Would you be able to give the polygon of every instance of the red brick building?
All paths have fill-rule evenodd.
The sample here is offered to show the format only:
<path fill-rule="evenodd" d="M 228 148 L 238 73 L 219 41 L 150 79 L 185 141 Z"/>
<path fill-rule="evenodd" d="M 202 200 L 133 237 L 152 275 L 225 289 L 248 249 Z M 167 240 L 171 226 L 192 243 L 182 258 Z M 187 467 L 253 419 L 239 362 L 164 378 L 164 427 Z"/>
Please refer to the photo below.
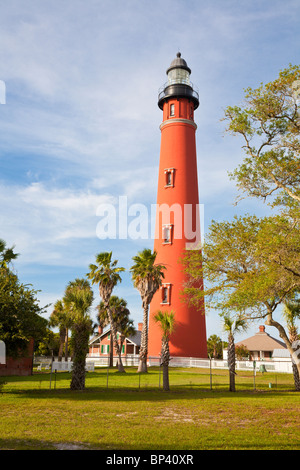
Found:
<path fill-rule="evenodd" d="M 100 327 L 98 327 L 98 334 L 91 339 L 89 343 L 89 352 L 88 356 L 91 358 L 98 358 L 109 357 L 113 351 L 113 356 L 117 355 L 115 348 L 113 347 L 111 329 L 109 328 L 104 330 Z M 139 354 L 140 345 L 141 339 L 141 335 L 142 323 L 138 323 L 138 331 L 133 335 L 125 338 L 122 345 L 122 357 L 134 356 Z M 119 345 L 121 344 L 122 340 L 120 331 L 117 335 Z"/>
<path fill-rule="evenodd" d="M 15 375 L 20 376 L 28 376 L 33 374 L 33 359 L 34 341 L 35 340 L 31 339 L 28 345 L 27 351 L 21 356 L 17 358 L 7 357 L 5 363 L 6 364 L 0 363 L 0 376 L 11 376 Z"/>

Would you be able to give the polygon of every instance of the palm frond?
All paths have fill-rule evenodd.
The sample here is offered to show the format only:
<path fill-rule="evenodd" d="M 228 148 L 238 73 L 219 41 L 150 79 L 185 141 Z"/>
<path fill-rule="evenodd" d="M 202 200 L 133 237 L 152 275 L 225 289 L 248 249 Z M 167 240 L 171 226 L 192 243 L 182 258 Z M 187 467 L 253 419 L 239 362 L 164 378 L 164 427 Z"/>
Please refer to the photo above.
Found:
<path fill-rule="evenodd" d="M 169 337 L 173 332 L 176 326 L 175 318 L 175 314 L 173 310 L 169 313 L 168 311 L 163 311 L 159 310 L 154 317 L 154 319 L 160 326 L 162 330 L 164 338 L 165 337 Z"/>

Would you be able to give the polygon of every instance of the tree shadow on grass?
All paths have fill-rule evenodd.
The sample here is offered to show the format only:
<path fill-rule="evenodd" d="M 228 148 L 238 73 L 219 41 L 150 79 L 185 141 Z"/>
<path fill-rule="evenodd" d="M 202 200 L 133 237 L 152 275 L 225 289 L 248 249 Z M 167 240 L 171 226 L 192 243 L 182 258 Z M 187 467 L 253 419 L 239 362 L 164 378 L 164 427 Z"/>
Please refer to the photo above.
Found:
<path fill-rule="evenodd" d="M 164 402 L 180 400 L 189 400 L 214 399 L 219 400 L 223 398 L 227 399 L 230 398 L 234 401 L 243 399 L 248 400 L 255 400 L 259 398 L 265 399 L 284 398 L 282 397 L 291 398 L 294 396 L 298 399 L 300 393 L 293 390 L 287 391 L 262 391 L 258 390 L 252 391 L 250 390 L 231 392 L 224 390 L 194 389 L 181 387 L 179 388 L 173 387 L 170 391 L 166 392 L 161 389 L 154 388 L 140 389 L 109 389 L 98 387 L 91 387 L 81 391 L 76 391 L 68 389 L 55 389 L 47 391 L 43 390 L 34 390 L 4 391 L 1 396 L 10 395 L 16 395 L 28 399 L 49 400 L 53 401 L 58 400 L 83 401 L 90 402 L 94 401 L 111 402 Z"/>
<path fill-rule="evenodd" d="M 254 399 L 258 397 L 279 397 L 290 396 L 294 392 L 298 398 L 300 392 L 295 392 L 294 388 L 277 390 L 264 388 L 251 389 L 250 383 L 239 384 L 236 392 L 229 392 L 227 383 L 214 384 L 211 391 L 208 377 L 207 383 L 199 383 L 193 382 L 193 376 L 186 382 L 172 384 L 172 375 L 170 375 L 170 391 L 166 392 L 162 390 L 162 375 L 159 381 L 159 368 L 152 369 L 146 373 L 138 374 L 136 368 L 126 368 L 126 374 L 119 373 L 116 369 L 105 369 L 87 372 L 86 379 L 86 388 L 81 391 L 70 390 L 71 373 L 65 372 L 50 373 L 50 372 L 39 373 L 26 377 L 18 377 L 14 376 L 2 378 L 5 382 L 0 394 L 1 401 L 1 395 L 16 394 L 28 398 L 49 399 L 53 400 L 65 399 L 83 401 L 105 401 L 109 402 L 120 401 L 170 401 L 186 399 L 191 400 L 197 400 L 206 398 L 217 399 L 224 397 Z M 178 381 L 178 370 L 176 376 Z"/>

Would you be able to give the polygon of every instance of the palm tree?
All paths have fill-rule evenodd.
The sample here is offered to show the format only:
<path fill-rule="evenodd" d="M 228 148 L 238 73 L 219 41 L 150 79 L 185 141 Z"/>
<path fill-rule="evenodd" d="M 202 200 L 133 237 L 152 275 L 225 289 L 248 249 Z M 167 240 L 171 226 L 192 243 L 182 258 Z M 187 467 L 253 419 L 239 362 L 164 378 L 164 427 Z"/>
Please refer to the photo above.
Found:
<path fill-rule="evenodd" d="M 136 334 L 136 329 L 135 329 L 133 321 L 128 319 L 128 321 L 123 323 L 120 328 L 121 337 L 120 340 L 120 348 L 122 349 L 123 344 L 126 338 L 127 338 Z"/>
<path fill-rule="evenodd" d="M 49 323 L 50 327 L 58 327 L 59 329 L 59 342 L 58 361 L 62 360 L 63 351 L 66 335 L 66 330 L 64 322 L 65 312 L 65 311 L 62 300 L 57 300 L 54 305 L 54 308 L 50 316 L 50 318 Z"/>
<path fill-rule="evenodd" d="M 63 350 L 65 345 L 65 360 L 68 360 L 68 333 L 73 321 L 67 306 L 63 298 L 62 300 L 57 300 L 55 304 L 54 303 L 54 308 L 50 316 L 50 327 L 59 327 L 59 333 L 60 343 L 58 355 L 58 361 L 62 361 Z"/>
<path fill-rule="evenodd" d="M 127 307 L 127 303 L 124 299 L 113 296 L 112 308 L 112 312 L 116 322 L 116 328 L 120 334 L 119 353 L 119 357 L 118 364 L 121 359 L 121 353 L 123 345 L 125 338 L 131 335 L 135 334 L 136 331 L 134 327 L 133 321 L 129 318 L 130 312 Z"/>
<path fill-rule="evenodd" d="M 169 314 L 167 311 L 158 311 L 156 315 L 154 316 L 154 320 L 159 323 L 162 330 L 162 336 L 161 359 L 161 364 L 163 367 L 163 390 L 168 392 L 169 388 L 169 373 L 168 366 L 169 368 L 170 357 L 169 344 L 170 336 L 174 330 L 175 326 L 175 315 L 172 310 Z"/>
<path fill-rule="evenodd" d="M 109 320 L 107 311 L 104 306 L 104 302 L 102 300 L 99 305 L 97 305 L 96 309 L 98 313 L 97 314 L 97 318 L 98 324 L 102 329 L 102 330 L 109 325 Z M 110 343 L 109 350 L 110 354 L 109 359 L 109 367 L 113 367 L 113 346 L 112 333 L 110 336 Z"/>
<path fill-rule="evenodd" d="M 135 333 L 132 320 L 129 319 L 130 312 L 127 306 L 127 302 L 122 298 L 115 296 L 111 296 L 110 299 L 109 304 L 112 315 L 114 321 L 116 326 L 116 330 L 120 333 L 119 354 L 118 365 L 121 360 L 122 363 L 121 355 L 122 347 L 125 337 Z M 109 325 L 109 320 L 108 313 L 104 305 L 104 302 L 102 301 L 97 308 L 98 312 L 97 318 L 99 323 L 102 327 Z M 113 364 L 113 351 L 112 336 L 111 334 L 110 357 L 110 368 Z"/>
<path fill-rule="evenodd" d="M 93 329 L 93 323 L 89 315 L 89 311 L 93 301 L 93 292 L 88 281 L 84 279 L 77 279 L 69 283 L 65 292 L 65 301 L 69 308 L 73 318 L 72 333 L 74 352 L 73 358 L 72 377 L 70 387 L 73 390 L 83 390 L 85 387 L 85 373 L 86 357 L 89 347 L 88 342 Z"/>
<path fill-rule="evenodd" d="M 143 315 L 143 324 L 139 357 L 139 363 L 138 372 L 147 372 L 148 337 L 148 312 L 150 303 L 154 295 L 161 285 L 164 276 L 163 269 L 167 269 L 164 265 L 155 264 L 157 253 L 153 252 L 149 249 L 145 249 L 133 257 L 134 264 L 130 269 L 134 285 L 139 291 L 142 299 Z"/>
<path fill-rule="evenodd" d="M 114 287 L 121 281 L 121 277 L 119 273 L 125 271 L 125 269 L 121 267 L 117 267 L 118 260 L 112 261 L 112 252 L 103 252 L 96 255 L 96 264 L 89 264 L 90 271 L 87 275 L 89 279 L 91 279 L 93 284 L 96 283 L 99 285 L 99 292 L 102 299 L 109 318 L 114 346 L 119 357 L 121 357 L 120 350 L 117 338 L 117 331 L 116 326 L 109 303 Z M 118 372 L 125 372 L 121 359 L 118 363 Z"/>
<path fill-rule="evenodd" d="M 247 330 L 247 323 L 243 316 L 239 314 L 236 318 L 231 317 L 228 313 L 223 316 L 223 325 L 224 331 L 228 333 L 228 357 L 229 379 L 229 391 L 235 392 L 235 376 L 236 374 L 235 369 L 235 348 L 234 335 L 239 332 Z"/>
<path fill-rule="evenodd" d="M 18 254 L 14 253 L 14 245 L 12 248 L 8 248 L 6 247 L 6 243 L 4 240 L 0 239 L 0 268 L 4 268 L 7 269 L 10 262 L 18 257 Z"/>
<path fill-rule="evenodd" d="M 211 356 L 215 359 L 222 358 L 222 341 L 220 337 L 214 334 L 209 337 L 207 341 L 207 347 L 209 355 Z"/>
<path fill-rule="evenodd" d="M 296 319 L 300 319 L 300 299 L 293 298 L 295 299 L 289 299 L 284 302 L 283 314 L 287 324 L 287 328 L 289 333 L 289 339 L 292 344 L 299 340 L 298 330 L 296 324 Z M 296 364 L 293 360 L 292 367 L 294 379 L 295 389 L 296 391 L 300 391 L 300 383 L 299 372 Z"/>

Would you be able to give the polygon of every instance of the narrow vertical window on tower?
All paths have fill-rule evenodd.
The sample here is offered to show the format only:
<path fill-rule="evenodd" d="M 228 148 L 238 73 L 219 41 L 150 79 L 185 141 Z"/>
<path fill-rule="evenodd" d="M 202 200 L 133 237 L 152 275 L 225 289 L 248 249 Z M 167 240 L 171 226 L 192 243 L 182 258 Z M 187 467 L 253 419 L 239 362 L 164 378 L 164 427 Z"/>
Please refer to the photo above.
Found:
<path fill-rule="evenodd" d="M 161 299 L 161 304 L 170 305 L 171 293 L 171 284 L 162 284 L 161 291 L 162 296 Z"/>
<path fill-rule="evenodd" d="M 166 188 L 170 187 L 174 187 L 174 183 L 175 169 L 173 168 L 168 168 L 164 170 L 165 176 L 165 186 Z"/>
<path fill-rule="evenodd" d="M 175 116 L 175 104 L 170 104 L 170 116 Z"/>
<path fill-rule="evenodd" d="M 163 244 L 171 244 L 172 242 L 172 232 L 173 232 L 172 228 L 173 228 L 172 224 L 164 224 L 162 228 L 162 234 Z"/>

